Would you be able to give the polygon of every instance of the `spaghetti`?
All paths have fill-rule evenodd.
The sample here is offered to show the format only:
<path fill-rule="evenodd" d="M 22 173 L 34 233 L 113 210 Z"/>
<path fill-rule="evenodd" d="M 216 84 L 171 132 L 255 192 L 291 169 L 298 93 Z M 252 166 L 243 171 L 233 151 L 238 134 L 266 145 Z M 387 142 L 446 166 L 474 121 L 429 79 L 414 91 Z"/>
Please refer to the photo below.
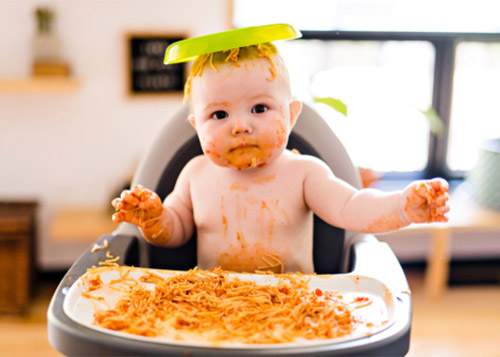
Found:
<path fill-rule="evenodd" d="M 207 271 L 203 271 L 195 269 L 164 278 L 149 271 L 138 279 L 146 284 L 133 283 L 127 274 L 121 274 L 125 293 L 111 309 L 97 310 L 94 315 L 94 324 L 109 329 L 149 337 L 169 337 L 175 339 L 196 339 L 216 344 L 222 343 L 264 344 L 294 342 L 302 339 L 309 340 L 322 340 L 348 336 L 362 321 L 356 310 L 356 304 L 348 304 L 342 301 L 342 296 L 330 291 L 308 290 L 308 276 L 276 275 L 278 283 L 271 285 L 260 285 L 253 281 L 245 281 L 218 268 Z M 100 286 L 95 277 L 94 288 Z M 116 285 L 120 279 L 112 281 Z"/>
<path fill-rule="evenodd" d="M 210 67 L 217 73 L 219 72 L 216 65 L 219 64 L 230 63 L 239 68 L 238 62 L 243 59 L 254 58 L 266 58 L 270 63 L 269 70 L 272 76 L 266 79 L 271 81 L 278 77 L 278 72 L 274 58 L 277 53 L 276 47 L 271 43 L 262 43 L 264 44 L 254 45 L 211 53 L 203 54 L 197 57 L 194 61 L 185 84 L 184 93 L 184 102 L 186 102 L 191 92 L 193 78 L 197 76 L 201 77 L 206 66 Z"/>

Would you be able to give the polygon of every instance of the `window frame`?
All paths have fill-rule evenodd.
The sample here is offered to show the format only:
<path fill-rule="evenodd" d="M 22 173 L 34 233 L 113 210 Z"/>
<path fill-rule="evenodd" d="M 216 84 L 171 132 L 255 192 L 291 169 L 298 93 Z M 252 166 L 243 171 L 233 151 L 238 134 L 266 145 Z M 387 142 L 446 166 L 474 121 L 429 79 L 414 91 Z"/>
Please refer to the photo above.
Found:
<path fill-rule="evenodd" d="M 441 136 L 436 136 L 429 132 L 429 150 L 427 164 L 423 171 L 402 173 L 389 172 L 384 175 L 383 180 L 403 180 L 407 179 L 441 177 L 451 180 L 462 180 L 466 176 L 466 171 L 454 171 L 449 168 L 446 161 L 447 156 L 450 118 L 453 93 L 453 84 L 456 50 L 458 44 L 462 42 L 500 42 L 500 33 L 439 32 L 378 32 L 356 31 L 340 31 L 330 30 L 326 31 L 302 30 L 303 37 L 298 40 L 349 41 L 423 41 L 428 42 L 434 47 L 435 51 L 432 97 L 431 105 L 440 117 L 444 125 L 444 130 Z"/>

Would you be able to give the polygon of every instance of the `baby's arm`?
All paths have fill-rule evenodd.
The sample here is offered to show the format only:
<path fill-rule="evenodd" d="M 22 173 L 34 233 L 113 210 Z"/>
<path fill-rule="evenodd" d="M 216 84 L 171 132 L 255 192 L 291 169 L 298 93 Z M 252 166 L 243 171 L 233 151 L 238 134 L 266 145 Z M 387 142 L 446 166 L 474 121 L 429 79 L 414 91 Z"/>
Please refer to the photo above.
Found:
<path fill-rule="evenodd" d="M 194 227 L 191 203 L 189 196 L 189 184 L 185 176 L 181 173 L 173 192 L 167 197 L 163 203 L 157 194 L 139 185 L 134 186 L 131 190 L 127 190 L 123 191 L 120 197 L 113 200 L 112 205 L 117 211 L 113 216 L 113 222 L 127 222 L 138 226 L 145 239 L 152 244 L 162 246 L 177 246 L 182 244 L 192 236 Z"/>
<path fill-rule="evenodd" d="M 388 193 L 373 189 L 357 190 L 351 186 L 335 177 L 329 168 L 322 162 L 314 160 L 308 164 L 304 185 L 304 197 L 309 208 L 321 218 L 333 225 L 354 231 L 376 233 L 393 231 L 413 223 L 436 222 L 443 222 L 448 221 L 444 214 L 449 211 L 447 190 L 448 192 L 448 185 L 446 181 L 439 179 L 413 182 L 402 191 L 390 192 Z"/>

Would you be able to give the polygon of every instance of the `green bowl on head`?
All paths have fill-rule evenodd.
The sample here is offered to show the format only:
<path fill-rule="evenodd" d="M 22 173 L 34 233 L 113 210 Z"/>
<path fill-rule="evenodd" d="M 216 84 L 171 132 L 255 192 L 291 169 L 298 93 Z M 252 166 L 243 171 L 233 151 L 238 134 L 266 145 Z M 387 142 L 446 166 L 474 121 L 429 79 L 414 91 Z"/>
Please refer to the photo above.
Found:
<path fill-rule="evenodd" d="M 231 30 L 221 32 L 178 41 L 167 47 L 164 59 L 164 64 L 171 64 L 185 62 L 192 60 L 201 55 L 221 51 L 242 47 L 282 40 L 288 40 L 302 37 L 301 32 L 290 25 L 286 24 L 273 24 L 271 25 L 257 26 Z"/>

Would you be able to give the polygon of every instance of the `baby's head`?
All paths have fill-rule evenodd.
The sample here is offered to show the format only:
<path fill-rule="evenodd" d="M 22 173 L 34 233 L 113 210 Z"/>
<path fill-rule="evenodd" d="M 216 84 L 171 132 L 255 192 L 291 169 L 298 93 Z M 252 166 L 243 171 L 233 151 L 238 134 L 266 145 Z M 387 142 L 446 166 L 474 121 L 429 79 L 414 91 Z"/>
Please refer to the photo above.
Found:
<path fill-rule="evenodd" d="M 218 52 L 205 54 L 197 57 L 194 61 L 184 88 L 184 101 L 188 100 L 191 93 L 191 89 L 193 78 L 198 76 L 201 77 L 205 69 L 208 68 L 218 73 L 218 66 L 231 64 L 239 68 L 239 62 L 250 59 L 261 58 L 266 58 L 269 63 L 270 80 L 276 79 L 279 70 L 281 76 L 285 77 L 289 83 L 289 77 L 287 69 L 282 58 L 279 54 L 276 47 L 271 43 L 262 43 L 264 44 L 253 45 L 245 47 L 241 47 Z"/>
<path fill-rule="evenodd" d="M 190 96 L 192 114 L 188 118 L 197 132 L 204 152 L 217 165 L 235 168 L 239 170 L 260 167 L 270 164 L 285 150 L 289 134 L 301 109 L 301 102 L 292 99 L 288 71 L 274 44 L 267 43 L 199 56 L 194 62 L 185 89 L 186 97 Z"/>

